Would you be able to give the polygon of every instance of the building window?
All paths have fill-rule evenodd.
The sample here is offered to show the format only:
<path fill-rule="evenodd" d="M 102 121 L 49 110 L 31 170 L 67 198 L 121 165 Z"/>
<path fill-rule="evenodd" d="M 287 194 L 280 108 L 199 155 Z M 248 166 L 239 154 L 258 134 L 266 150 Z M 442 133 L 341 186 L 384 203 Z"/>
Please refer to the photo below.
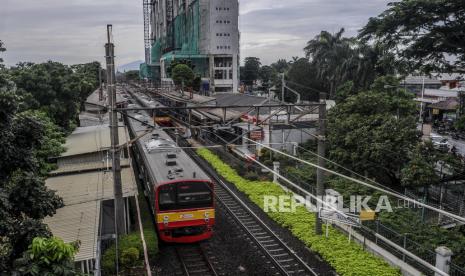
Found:
<path fill-rule="evenodd" d="M 223 74 L 223 70 L 215 70 L 215 79 L 220 79 L 218 80 L 224 79 L 225 76 Z"/>
<path fill-rule="evenodd" d="M 232 57 L 215 57 L 214 62 L 214 66 L 217 67 L 232 67 Z"/>
<path fill-rule="evenodd" d="M 229 70 L 229 79 L 233 79 L 233 70 Z"/>

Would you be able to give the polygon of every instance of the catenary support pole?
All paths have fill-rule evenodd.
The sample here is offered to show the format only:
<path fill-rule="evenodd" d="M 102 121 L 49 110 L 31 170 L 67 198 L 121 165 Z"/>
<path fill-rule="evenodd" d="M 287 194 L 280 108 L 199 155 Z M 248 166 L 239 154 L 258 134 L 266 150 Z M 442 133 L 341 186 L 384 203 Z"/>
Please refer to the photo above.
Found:
<path fill-rule="evenodd" d="M 281 98 L 281 102 L 285 103 L 283 102 L 285 102 L 284 98 L 285 94 L 285 76 L 283 72 L 282 75 L 282 89 L 281 94 L 282 94 Z"/>
<path fill-rule="evenodd" d="M 323 104 L 319 106 L 319 111 L 318 144 L 318 165 L 321 167 L 325 167 L 326 135 L 326 106 L 327 105 Z M 324 170 L 317 168 L 317 184 L 316 195 L 321 198 L 324 196 L 325 189 L 324 188 Z M 316 218 L 315 229 L 315 234 L 322 235 L 322 222 L 318 215 L 318 211 L 315 214 Z M 326 100 L 326 93 L 320 93 L 320 102 L 325 104 Z"/>
<path fill-rule="evenodd" d="M 120 159 L 119 140 L 118 121 L 116 107 L 116 86 L 115 75 L 114 52 L 114 45 L 112 42 L 112 25 L 107 25 L 107 37 L 108 41 L 105 46 L 106 52 L 107 80 L 107 88 L 108 98 L 110 102 L 110 126 L 111 144 L 112 164 L 112 168 L 114 184 L 114 193 L 115 201 L 114 199 L 115 223 L 115 231 L 117 236 L 125 234 L 124 203 L 122 195 L 122 185 Z"/>

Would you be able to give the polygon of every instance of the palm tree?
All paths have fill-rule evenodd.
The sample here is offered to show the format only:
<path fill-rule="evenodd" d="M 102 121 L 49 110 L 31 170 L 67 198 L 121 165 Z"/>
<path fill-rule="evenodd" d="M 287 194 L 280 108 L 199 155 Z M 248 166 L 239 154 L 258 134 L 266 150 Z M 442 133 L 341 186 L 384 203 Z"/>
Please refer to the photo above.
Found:
<path fill-rule="evenodd" d="M 318 78 L 327 83 L 327 89 L 329 89 L 330 97 L 333 98 L 338 87 L 348 81 L 352 81 L 355 88 L 368 88 L 375 79 L 377 75 L 383 75 L 387 73 L 393 73 L 393 67 L 392 65 L 393 57 L 385 54 L 387 53 L 378 45 L 371 46 L 355 38 L 349 38 L 343 37 L 344 30 L 342 27 L 337 33 L 333 34 L 323 31 L 313 39 L 309 41 L 304 49 L 306 56 L 309 60 L 317 69 Z"/>
<path fill-rule="evenodd" d="M 333 97 L 336 88 L 340 78 L 341 70 L 341 62 L 350 57 L 351 53 L 351 44 L 352 39 L 342 37 L 345 30 L 341 28 L 338 33 L 332 34 L 326 31 L 323 31 L 313 39 L 309 41 L 304 49 L 306 56 L 318 69 L 318 77 L 329 82 L 330 97 Z"/>

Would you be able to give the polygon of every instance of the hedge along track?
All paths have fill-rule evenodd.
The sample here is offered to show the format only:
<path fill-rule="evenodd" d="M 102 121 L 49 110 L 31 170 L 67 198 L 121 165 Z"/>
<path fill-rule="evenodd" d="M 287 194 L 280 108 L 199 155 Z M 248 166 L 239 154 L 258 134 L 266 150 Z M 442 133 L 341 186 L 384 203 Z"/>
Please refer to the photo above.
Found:
<path fill-rule="evenodd" d="M 184 149 L 211 178 L 215 180 L 215 195 L 217 202 L 221 204 L 227 212 L 248 235 L 257 246 L 273 264 L 273 265 L 281 275 L 319 275 L 310 267 L 272 231 L 226 184 L 211 166 L 191 149 Z M 179 143 L 186 147 L 191 146 L 184 140 L 180 138 Z"/>
<path fill-rule="evenodd" d="M 175 246 L 176 254 L 181 263 L 181 267 L 183 271 L 184 275 L 189 276 L 199 275 L 200 276 L 217 276 L 219 275 L 213 266 L 208 255 L 207 254 L 201 244 L 197 243 L 198 244 L 193 244 L 179 245 Z"/>

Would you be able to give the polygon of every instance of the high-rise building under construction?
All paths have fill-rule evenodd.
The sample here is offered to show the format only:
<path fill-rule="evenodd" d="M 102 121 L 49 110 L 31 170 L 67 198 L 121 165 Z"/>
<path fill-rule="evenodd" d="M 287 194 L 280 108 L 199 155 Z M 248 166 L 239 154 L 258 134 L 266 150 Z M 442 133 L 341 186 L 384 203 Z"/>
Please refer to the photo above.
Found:
<path fill-rule="evenodd" d="M 201 77 L 204 83 L 203 87 L 209 87 L 209 91 L 222 92 L 237 92 L 239 80 L 239 32 L 238 27 L 239 5 L 238 0 L 152 0 L 150 16 L 150 39 L 151 43 L 150 62 L 154 72 L 162 83 L 170 82 L 170 65 L 175 60 L 182 61 L 186 60 L 193 66 L 195 73 Z"/>

